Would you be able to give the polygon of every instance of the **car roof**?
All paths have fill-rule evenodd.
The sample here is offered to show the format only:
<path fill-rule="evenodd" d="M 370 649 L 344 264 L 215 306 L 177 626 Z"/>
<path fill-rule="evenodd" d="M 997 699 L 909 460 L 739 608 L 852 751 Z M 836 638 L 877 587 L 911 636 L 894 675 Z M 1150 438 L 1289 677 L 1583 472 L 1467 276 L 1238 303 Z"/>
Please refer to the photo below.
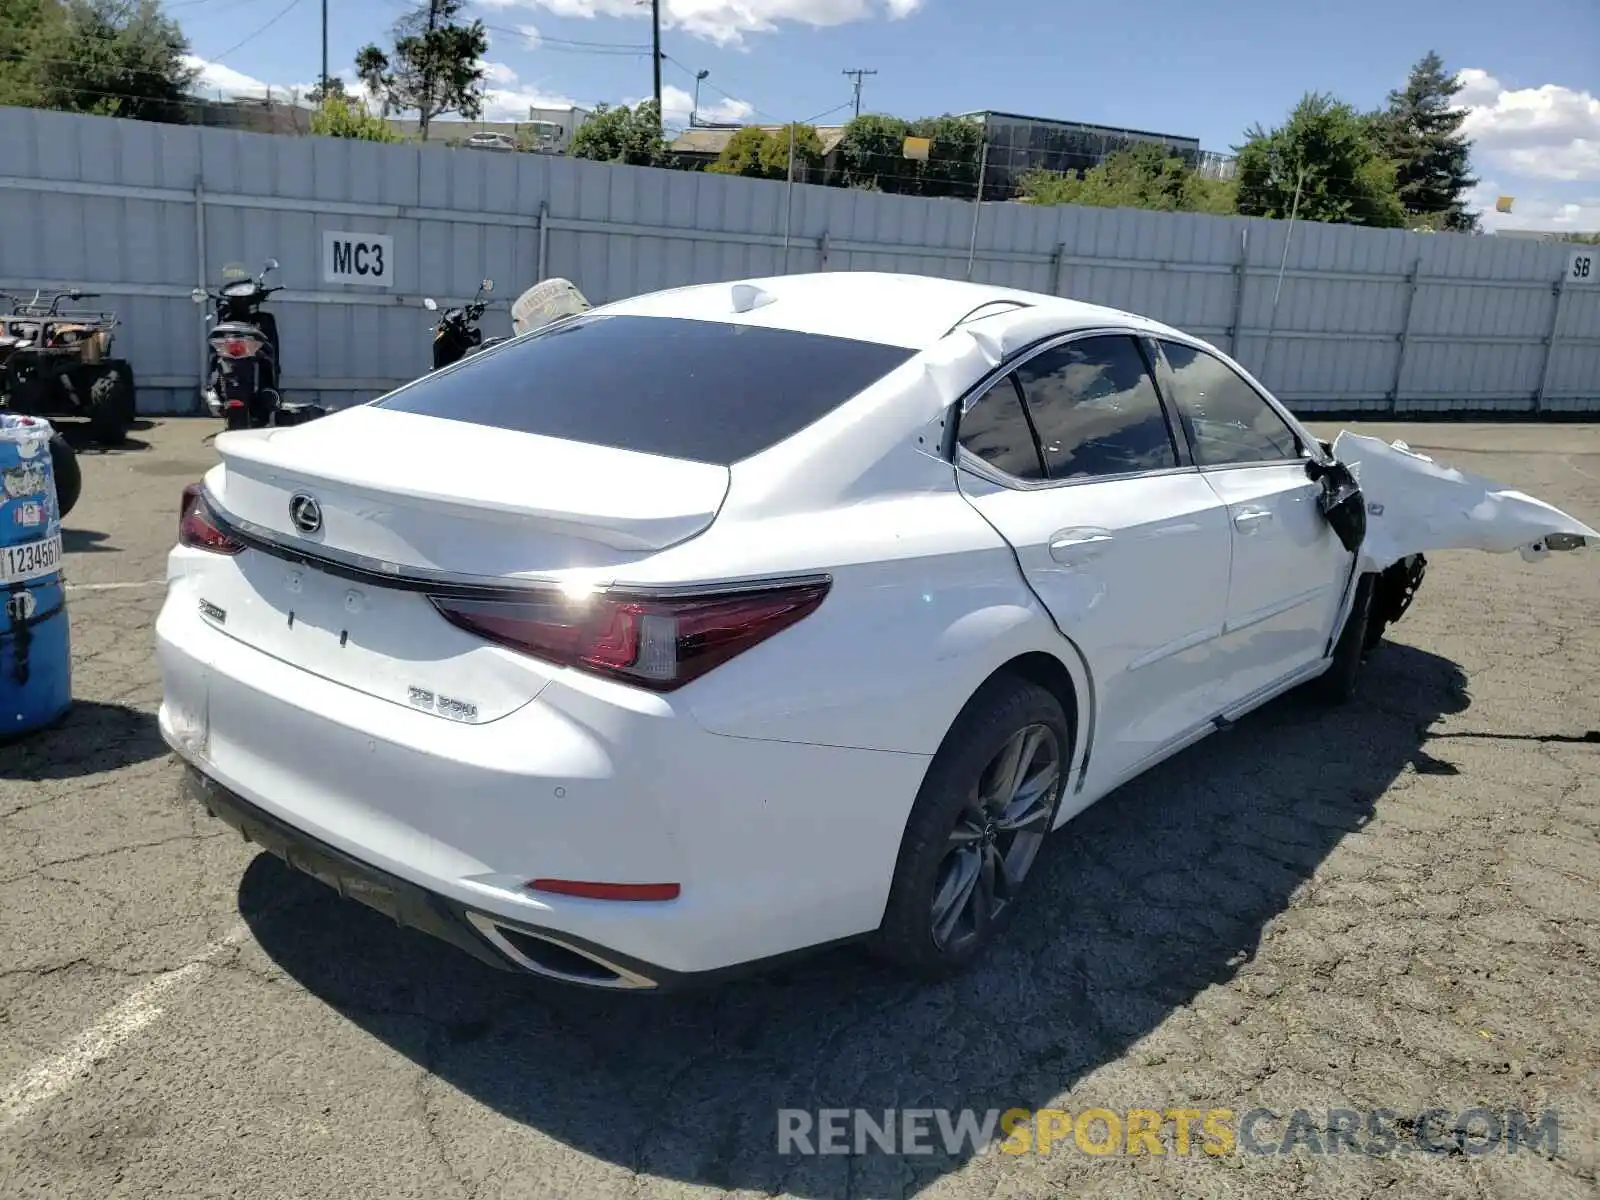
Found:
<path fill-rule="evenodd" d="M 1135 314 L 1071 299 L 998 286 L 916 275 L 860 271 L 836 271 L 735 280 L 648 293 L 596 308 L 597 313 L 720 321 L 853 338 L 921 351 L 934 345 L 964 320 L 1026 308 L 1032 318 L 1046 318 L 1062 332 L 1105 325 L 1132 327 L 1159 334 L 1179 332 Z"/>

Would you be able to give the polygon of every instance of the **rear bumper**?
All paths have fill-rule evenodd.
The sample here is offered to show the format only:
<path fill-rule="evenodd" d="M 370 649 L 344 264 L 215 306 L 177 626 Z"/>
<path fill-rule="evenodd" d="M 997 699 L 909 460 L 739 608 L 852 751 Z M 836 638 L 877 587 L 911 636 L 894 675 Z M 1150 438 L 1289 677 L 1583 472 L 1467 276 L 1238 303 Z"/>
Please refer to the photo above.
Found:
<path fill-rule="evenodd" d="M 499 965 L 600 987 L 656 987 L 764 966 L 789 954 L 871 933 L 881 920 L 905 822 L 928 760 L 921 756 L 717 735 L 660 701 L 608 683 L 554 678 L 533 701 L 480 725 L 447 720 L 322 678 L 246 645 L 200 618 L 195 593 L 181 575 L 173 579 L 155 631 L 163 684 L 160 731 L 194 772 L 189 786 L 207 809 L 357 899 Z M 530 890 L 527 881 L 538 877 L 615 883 L 678 883 L 682 894 L 671 902 L 591 901 Z"/>
<path fill-rule="evenodd" d="M 369 864 L 289 825 L 216 782 L 191 765 L 185 766 L 180 787 L 184 797 L 293 868 L 407 927 L 441 940 L 500 970 L 537 975 L 585 986 L 619 990 L 669 990 L 705 986 L 774 967 L 797 956 L 780 955 L 727 968 L 695 972 L 678 972 L 627 956 L 569 934 L 539 928 L 477 910 Z"/>

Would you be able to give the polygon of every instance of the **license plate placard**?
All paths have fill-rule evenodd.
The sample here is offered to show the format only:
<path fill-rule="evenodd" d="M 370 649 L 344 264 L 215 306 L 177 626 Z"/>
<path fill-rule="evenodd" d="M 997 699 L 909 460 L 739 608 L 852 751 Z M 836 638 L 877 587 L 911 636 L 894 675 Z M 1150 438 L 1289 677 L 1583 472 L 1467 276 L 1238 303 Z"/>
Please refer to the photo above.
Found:
<path fill-rule="evenodd" d="M 60 534 L 48 538 L 0 548 L 0 583 L 13 584 L 25 582 L 52 574 L 60 569 L 62 557 L 62 540 Z"/>

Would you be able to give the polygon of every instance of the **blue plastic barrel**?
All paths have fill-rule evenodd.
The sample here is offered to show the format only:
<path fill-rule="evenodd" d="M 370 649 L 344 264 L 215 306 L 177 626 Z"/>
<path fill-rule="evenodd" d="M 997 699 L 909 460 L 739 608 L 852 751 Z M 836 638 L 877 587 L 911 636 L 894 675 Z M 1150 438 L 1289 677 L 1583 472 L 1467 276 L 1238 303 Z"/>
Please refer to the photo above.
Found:
<path fill-rule="evenodd" d="M 61 529 L 49 444 L 54 429 L 42 419 L 0 412 L 0 594 L 5 604 L 0 619 L 0 739 L 36 731 L 62 717 L 71 705 L 71 654 L 62 565 Z"/>

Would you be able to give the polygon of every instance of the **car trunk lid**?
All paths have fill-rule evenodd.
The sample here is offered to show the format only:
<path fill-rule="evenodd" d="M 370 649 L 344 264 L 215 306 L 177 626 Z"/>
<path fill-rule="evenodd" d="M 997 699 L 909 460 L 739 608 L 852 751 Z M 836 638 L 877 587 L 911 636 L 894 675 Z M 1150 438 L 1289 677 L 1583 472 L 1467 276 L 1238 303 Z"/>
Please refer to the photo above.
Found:
<path fill-rule="evenodd" d="M 324 678 L 452 720 L 490 721 L 530 701 L 558 669 L 491 644 L 446 622 L 428 599 L 428 588 L 527 586 L 579 576 L 604 579 L 623 566 L 704 531 L 714 520 L 728 486 L 728 469 L 405 413 L 356 408 L 299 427 L 218 436 L 221 463 L 206 480 L 219 520 L 243 536 L 250 548 L 237 556 L 206 556 L 192 568 L 202 615 L 225 634 Z M 313 499 L 319 519 L 313 529 L 296 497 Z"/>
<path fill-rule="evenodd" d="M 213 493 L 228 515 L 309 549 L 321 548 L 389 563 L 402 573 L 410 567 L 476 576 L 533 576 L 578 566 L 624 562 L 691 538 L 710 527 L 729 488 L 728 468 L 382 408 L 362 406 L 290 428 L 222 434 L 216 442 L 224 466 Z M 312 497 L 320 510 L 323 527 L 310 533 L 294 525 L 290 503 L 298 494 Z"/>

